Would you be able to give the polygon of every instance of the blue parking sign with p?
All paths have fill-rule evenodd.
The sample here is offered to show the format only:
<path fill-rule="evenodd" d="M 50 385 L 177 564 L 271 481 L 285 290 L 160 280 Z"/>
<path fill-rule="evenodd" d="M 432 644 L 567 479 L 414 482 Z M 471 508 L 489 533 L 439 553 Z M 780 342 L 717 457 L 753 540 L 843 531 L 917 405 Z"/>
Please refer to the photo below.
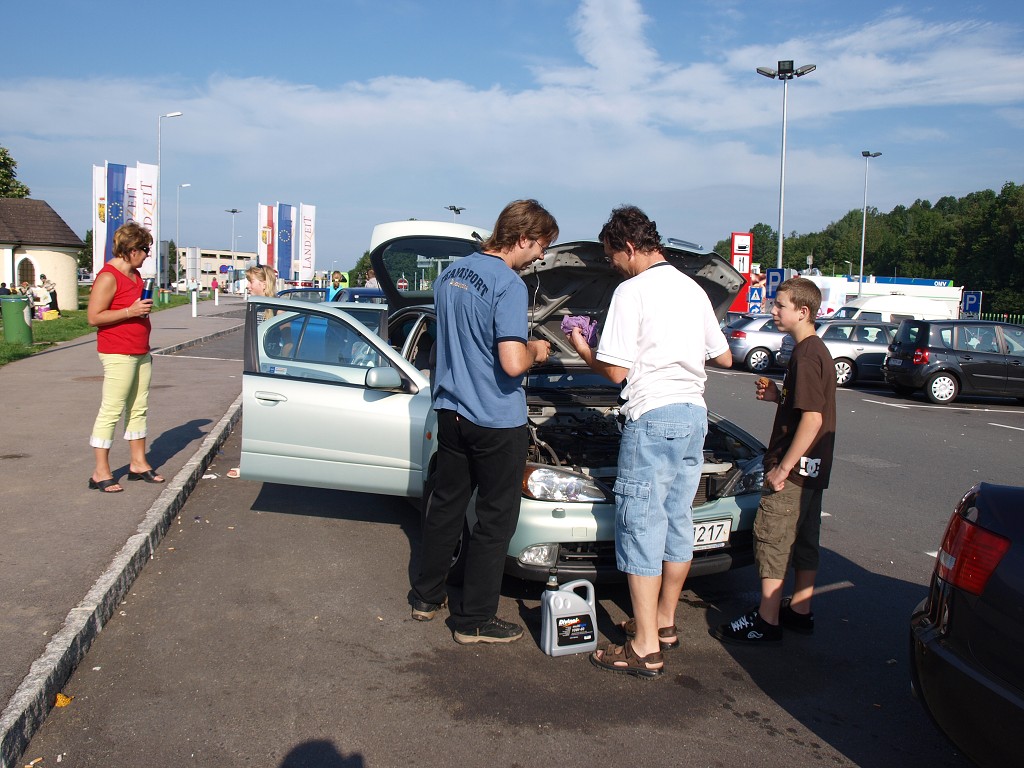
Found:
<path fill-rule="evenodd" d="M 780 268 L 770 268 L 766 270 L 766 283 L 765 298 L 769 300 L 774 300 L 778 288 L 784 280 L 784 270 Z"/>
<path fill-rule="evenodd" d="M 982 295 L 982 291 L 963 292 L 962 303 L 961 307 L 964 315 L 976 315 L 980 314 Z"/>

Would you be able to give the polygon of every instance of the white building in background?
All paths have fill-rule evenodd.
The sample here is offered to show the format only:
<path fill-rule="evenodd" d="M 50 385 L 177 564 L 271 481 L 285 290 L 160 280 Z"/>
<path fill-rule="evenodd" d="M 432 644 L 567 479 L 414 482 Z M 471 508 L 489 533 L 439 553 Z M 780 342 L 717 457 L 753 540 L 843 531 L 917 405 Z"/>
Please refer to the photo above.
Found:
<path fill-rule="evenodd" d="M 208 249 L 196 247 L 179 248 L 181 269 L 178 278 L 188 281 L 197 280 L 203 289 L 210 289 L 212 280 L 216 277 L 221 288 L 226 291 L 239 280 L 244 280 L 244 270 L 256 263 L 257 254 L 255 252 Z"/>

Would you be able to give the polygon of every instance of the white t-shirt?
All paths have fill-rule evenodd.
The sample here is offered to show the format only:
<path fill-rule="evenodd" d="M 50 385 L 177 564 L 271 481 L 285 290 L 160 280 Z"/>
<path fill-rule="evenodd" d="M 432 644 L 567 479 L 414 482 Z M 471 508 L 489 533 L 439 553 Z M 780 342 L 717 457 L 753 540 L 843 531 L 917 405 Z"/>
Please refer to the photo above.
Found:
<path fill-rule="evenodd" d="M 601 361 L 628 369 L 627 384 L 621 395 L 627 400 L 623 410 L 627 418 L 634 420 L 646 412 L 668 404 L 691 403 L 705 407 L 703 396 L 706 381 L 705 360 L 722 354 L 729 348 L 707 294 L 696 282 L 666 262 L 659 262 L 640 274 L 625 281 L 615 290 L 596 355 Z"/>

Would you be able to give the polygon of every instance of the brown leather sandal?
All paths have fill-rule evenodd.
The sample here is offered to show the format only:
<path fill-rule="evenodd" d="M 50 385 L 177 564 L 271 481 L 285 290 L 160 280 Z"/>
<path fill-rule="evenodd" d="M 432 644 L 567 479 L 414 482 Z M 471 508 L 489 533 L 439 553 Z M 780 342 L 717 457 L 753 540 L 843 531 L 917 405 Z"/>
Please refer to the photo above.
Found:
<path fill-rule="evenodd" d="M 668 627 L 658 628 L 658 634 L 661 651 L 671 650 L 679 647 L 680 643 L 677 637 L 678 631 L 676 625 Z M 631 618 L 617 625 L 630 639 L 635 638 L 636 632 L 635 618 Z M 662 638 L 675 637 L 677 639 L 670 641 L 666 641 Z"/>
<path fill-rule="evenodd" d="M 652 679 L 663 675 L 663 656 L 661 652 L 655 652 L 642 657 L 638 656 L 633 649 L 631 644 L 628 640 L 623 646 L 611 644 L 600 652 L 596 651 L 590 655 L 590 660 L 593 665 L 603 670 L 624 673 L 644 679 Z M 662 665 L 657 667 L 650 667 L 651 663 Z"/>

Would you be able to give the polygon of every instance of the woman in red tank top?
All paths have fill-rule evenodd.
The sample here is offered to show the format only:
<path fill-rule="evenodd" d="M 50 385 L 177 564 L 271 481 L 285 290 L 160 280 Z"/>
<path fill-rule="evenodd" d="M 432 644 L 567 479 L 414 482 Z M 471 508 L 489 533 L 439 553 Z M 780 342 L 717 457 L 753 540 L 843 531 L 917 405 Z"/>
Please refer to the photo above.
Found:
<path fill-rule="evenodd" d="M 116 231 L 113 241 L 114 258 L 108 261 L 96 276 L 90 296 L 87 315 L 89 324 L 97 327 L 97 346 L 104 373 L 102 400 L 90 439 L 95 458 L 95 468 L 87 487 L 109 493 L 121 492 L 123 488 L 113 476 L 109 461 L 115 427 L 124 413 L 126 421 L 124 438 L 129 441 L 130 453 L 128 480 L 142 480 L 152 483 L 163 483 L 164 479 L 153 470 L 146 457 L 146 422 L 152 366 L 149 343 L 151 327 L 149 316 L 152 310 L 152 299 L 141 299 L 143 280 L 138 270 L 149 254 L 153 240 L 150 232 L 136 222 L 128 222 Z"/>

